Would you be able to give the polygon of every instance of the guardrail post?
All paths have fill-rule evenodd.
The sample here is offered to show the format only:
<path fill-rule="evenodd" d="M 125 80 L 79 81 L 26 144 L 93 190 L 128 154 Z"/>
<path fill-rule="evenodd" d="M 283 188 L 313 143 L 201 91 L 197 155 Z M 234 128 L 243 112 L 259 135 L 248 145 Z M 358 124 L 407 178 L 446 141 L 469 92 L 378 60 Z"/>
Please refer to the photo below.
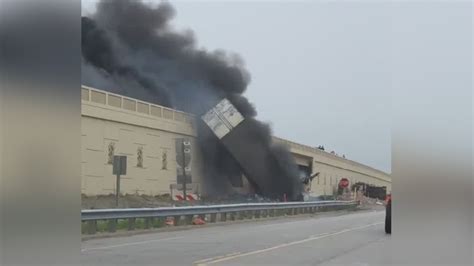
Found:
<path fill-rule="evenodd" d="M 216 213 L 212 213 L 211 215 L 210 213 L 210 221 L 211 223 L 215 223 L 217 220 L 217 214 Z"/>
<path fill-rule="evenodd" d="M 117 223 L 117 219 L 112 219 L 108 221 L 108 232 L 112 232 L 110 233 L 116 232 Z"/>
<path fill-rule="evenodd" d="M 186 216 L 185 217 L 185 224 L 187 225 L 191 225 L 193 221 L 194 215 L 188 215 Z"/>
<path fill-rule="evenodd" d="M 150 229 L 152 227 L 153 223 L 153 218 L 151 217 L 147 217 L 149 218 L 145 218 L 145 229 Z"/>
<path fill-rule="evenodd" d="M 176 226 L 181 225 L 181 217 L 182 216 L 178 215 L 173 217 L 175 227 Z"/>
<path fill-rule="evenodd" d="M 128 218 L 128 230 L 130 231 L 135 229 L 135 224 L 136 218 Z"/>
<path fill-rule="evenodd" d="M 156 218 L 154 223 L 153 224 L 154 227 L 163 227 L 165 224 L 166 217 L 160 217 Z"/>
<path fill-rule="evenodd" d="M 259 217 L 260 219 L 261 212 L 260 214 L 260 210 L 256 210 L 254 214 L 256 216 L 254 217 L 258 219 Z"/>
<path fill-rule="evenodd" d="M 227 213 L 223 212 L 221 213 L 220 214 L 220 221 L 225 222 L 227 219 Z"/>
<path fill-rule="evenodd" d="M 96 220 L 92 220 L 87 222 L 87 233 L 90 234 L 95 234 L 97 231 L 97 222 Z"/>
<path fill-rule="evenodd" d="M 254 212 L 252 211 L 246 211 L 246 218 L 251 219 L 255 218 L 254 217 Z"/>

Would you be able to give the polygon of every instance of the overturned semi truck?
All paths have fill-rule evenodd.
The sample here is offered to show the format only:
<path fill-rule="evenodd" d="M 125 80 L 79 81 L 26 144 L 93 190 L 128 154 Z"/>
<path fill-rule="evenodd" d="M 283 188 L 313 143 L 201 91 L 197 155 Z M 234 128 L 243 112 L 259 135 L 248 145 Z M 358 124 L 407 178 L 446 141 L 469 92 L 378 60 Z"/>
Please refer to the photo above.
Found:
<path fill-rule="evenodd" d="M 252 118 L 245 118 L 232 104 L 229 100 L 223 98 L 216 106 L 211 109 L 201 117 L 220 142 L 236 161 L 241 168 L 243 173 L 258 194 L 270 198 L 277 199 L 300 200 L 303 192 L 303 184 L 297 175 L 296 166 L 290 155 L 288 158 L 281 158 L 275 151 L 283 147 L 276 147 L 273 143 L 268 144 L 268 139 L 260 133 L 262 132 L 256 129 L 262 123 Z M 251 146 L 251 150 L 241 148 L 245 145 L 247 147 Z"/>

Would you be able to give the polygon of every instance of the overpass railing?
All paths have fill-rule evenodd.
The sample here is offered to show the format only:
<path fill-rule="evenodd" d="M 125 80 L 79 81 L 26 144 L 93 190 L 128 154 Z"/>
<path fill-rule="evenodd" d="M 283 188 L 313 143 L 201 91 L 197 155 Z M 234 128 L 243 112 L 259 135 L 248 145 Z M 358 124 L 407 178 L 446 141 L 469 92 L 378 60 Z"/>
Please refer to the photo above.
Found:
<path fill-rule="evenodd" d="M 120 229 L 129 230 L 134 230 L 138 228 L 144 229 L 148 229 L 170 225 L 190 225 L 194 223 L 196 218 L 212 223 L 248 219 L 256 219 L 260 218 L 314 213 L 318 212 L 350 209 L 354 209 L 358 203 L 352 201 L 317 201 L 313 202 L 293 202 L 271 203 L 257 203 L 214 205 L 187 206 L 179 207 L 141 208 L 117 209 L 104 209 L 82 210 L 81 214 L 82 226 L 82 232 L 86 234 L 94 234 L 97 232 L 115 232 Z"/>

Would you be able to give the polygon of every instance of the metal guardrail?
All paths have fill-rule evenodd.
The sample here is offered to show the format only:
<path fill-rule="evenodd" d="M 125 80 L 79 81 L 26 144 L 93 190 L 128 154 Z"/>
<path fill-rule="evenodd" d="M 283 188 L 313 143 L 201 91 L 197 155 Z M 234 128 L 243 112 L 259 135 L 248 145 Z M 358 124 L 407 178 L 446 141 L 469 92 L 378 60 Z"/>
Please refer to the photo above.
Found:
<path fill-rule="evenodd" d="M 149 208 L 107 209 L 81 210 L 81 221 L 96 220 L 120 219 L 135 218 L 158 217 L 182 216 L 189 215 L 210 214 L 224 212 L 231 212 L 252 211 L 276 209 L 301 208 L 308 207 L 335 206 L 343 206 L 354 205 L 356 202 L 342 201 L 319 201 L 315 202 L 296 202 L 274 203 L 258 203 L 238 204 L 216 205 L 187 206 L 183 207 L 171 207 Z"/>
<path fill-rule="evenodd" d="M 175 225 L 180 225 L 183 216 L 184 218 L 184 224 L 191 224 L 192 220 L 195 216 L 204 217 L 209 216 L 208 220 L 212 223 L 217 221 L 217 215 L 220 214 L 220 221 L 226 221 L 229 215 L 231 220 L 240 219 L 250 219 L 270 216 L 293 215 L 323 211 L 350 209 L 355 207 L 357 203 L 353 201 L 316 201 L 314 202 L 295 202 L 273 203 L 259 203 L 237 204 L 215 205 L 207 205 L 176 207 L 144 208 L 114 209 L 104 209 L 82 210 L 81 215 L 82 222 L 86 223 L 85 231 L 89 234 L 95 234 L 97 231 L 97 221 L 108 221 L 107 231 L 112 232 L 116 232 L 117 221 L 121 219 L 126 219 L 128 223 L 127 230 L 135 230 L 135 219 L 145 218 L 145 228 L 153 228 L 154 218 L 163 220 L 168 217 L 174 217 Z"/>

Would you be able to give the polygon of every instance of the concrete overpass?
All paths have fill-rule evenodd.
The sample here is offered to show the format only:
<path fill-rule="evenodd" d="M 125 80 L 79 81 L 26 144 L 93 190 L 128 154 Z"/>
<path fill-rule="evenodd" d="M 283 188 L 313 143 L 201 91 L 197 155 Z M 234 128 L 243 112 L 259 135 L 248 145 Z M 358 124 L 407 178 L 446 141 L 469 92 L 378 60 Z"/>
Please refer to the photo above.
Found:
<path fill-rule="evenodd" d="M 190 114 L 116 94 L 84 86 L 81 89 L 81 96 L 82 180 L 81 192 L 86 195 L 101 195 L 115 193 L 115 178 L 112 174 L 112 163 L 111 158 L 115 155 L 126 155 L 128 159 L 128 174 L 122 178 L 121 189 L 122 193 L 154 195 L 170 193 L 170 185 L 176 184 L 176 168 L 174 139 L 180 137 L 190 137 L 192 144 L 196 138 L 195 123 L 195 117 Z M 349 160 L 318 149 L 279 138 L 274 137 L 274 141 L 288 146 L 300 167 L 308 172 L 321 172 L 320 176 L 311 183 L 311 190 L 314 195 L 333 195 L 340 178 L 348 178 L 352 184 L 359 181 L 380 186 L 386 186 L 388 191 L 391 191 L 391 179 L 389 174 L 354 161 Z M 200 186 L 202 178 L 199 150 L 193 145 L 192 178 L 193 189 L 195 193 L 200 193 Z M 244 187 L 248 185 L 245 181 Z"/>

